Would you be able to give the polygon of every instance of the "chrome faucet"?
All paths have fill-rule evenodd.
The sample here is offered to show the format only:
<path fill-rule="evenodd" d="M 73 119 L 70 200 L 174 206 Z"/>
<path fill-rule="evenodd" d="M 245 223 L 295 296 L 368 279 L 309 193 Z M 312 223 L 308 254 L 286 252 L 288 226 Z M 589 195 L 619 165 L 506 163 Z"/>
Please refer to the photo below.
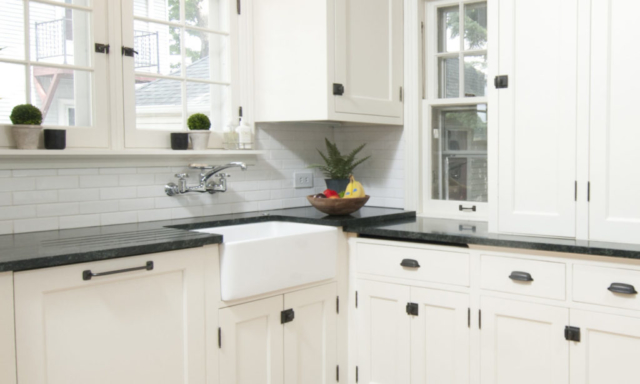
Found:
<path fill-rule="evenodd" d="M 212 166 L 204 164 L 190 164 L 188 168 L 195 169 L 200 169 L 200 181 L 198 185 L 190 187 L 187 183 L 188 174 L 184 173 L 176 174 L 175 177 L 178 178 L 178 184 L 172 183 L 168 183 L 165 187 L 165 193 L 169 196 L 174 196 L 190 192 L 207 193 L 213 194 L 217 192 L 226 192 L 227 188 L 227 178 L 232 177 L 225 173 L 219 173 L 222 171 L 229 168 L 237 167 L 244 171 L 248 168 L 245 163 L 239 162 L 232 162 L 224 165 Z M 212 181 L 208 181 L 214 176 L 218 177 L 218 182 Z"/>

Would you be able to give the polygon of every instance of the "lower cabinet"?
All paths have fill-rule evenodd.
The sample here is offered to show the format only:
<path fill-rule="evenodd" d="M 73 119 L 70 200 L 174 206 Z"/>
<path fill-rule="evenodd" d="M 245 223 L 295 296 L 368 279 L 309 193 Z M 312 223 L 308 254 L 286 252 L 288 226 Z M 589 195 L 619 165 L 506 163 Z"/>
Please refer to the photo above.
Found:
<path fill-rule="evenodd" d="M 336 283 L 325 285 L 222 309 L 219 311 L 220 337 L 220 384 L 327 384 L 336 382 L 337 340 Z"/>
<path fill-rule="evenodd" d="M 205 266 L 206 248 L 191 249 L 21 272 L 14 274 L 17 359 L 19 384 L 96 384 L 183 383 L 196 384 L 205 383 L 206 366 L 205 297 Z"/>
<path fill-rule="evenodd" d="M 358 279 L 358 334 L 357 357 L 358 382 L 385 384 L 469 383 L 470 375 L 469 367 L 470 351 L 469 308 L 469 296 L 465 294 L 393 284 Z"/>
<path fill-rule="evenodd" d="M 12 272 L 0 273 L 0 383 L 5 384 L 16 384 L 16 368 L 15 345 L 14 316 L 14 303 L 13 276 Z"/>
<path fill-rule="evenodd" d="M 570 342 L 571 384 L 633 384 L 638 383 L 640 374 L 640 319 L 579 310 L 571 310 L 571 323 L 580 326 L 581 342 Z"/>
<path fill-rule="evenodd" d="M 564 329 L 569 323 L 569 309 L 510 300 L 482 297 L 481 302 L 481 368 L 481 384 L 504 384 L 508 383 L 533 384 L 560 384 L 568 383 L 569 373 L 569 343 L 564 336 Z"/>

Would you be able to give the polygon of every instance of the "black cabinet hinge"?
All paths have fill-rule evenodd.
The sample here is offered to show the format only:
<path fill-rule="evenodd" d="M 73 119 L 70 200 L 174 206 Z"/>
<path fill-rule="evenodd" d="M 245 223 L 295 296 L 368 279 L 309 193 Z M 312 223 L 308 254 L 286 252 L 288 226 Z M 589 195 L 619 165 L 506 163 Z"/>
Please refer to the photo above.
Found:
<path fill-rule="evenodd" d="M 220 349 L 222 345 L 221 336 L 221 329 L 219 326 L 218 331 L 218 345 Z"/>
<path fill-rule="evenodd" d="M 109 54 L 110 49 L 110 45 L 109 44 L 105 44 L 95 43 L 95 52 L 98 53 Z"/>
<path fill-rule="evenodd" d="M 240 15 L 241 15 L 241 0 L 237 0 L 236 2 L 237 10 L 237 14 Z"/>
<path fill-rule="evenodd" d="M 293 309 L 289 309 L 287 310 L 281 311 L 281 324 L 283 324 L 294 321 L 295 315 L 295 314 Z"/>
<path fill-rule="evenodd" d="M 339 379 L 339 365 L 337 365 L 336 368 L 336 382 L 337 382 L 341 381 Z"/>
<path fill-rule="evenodd" d="M 574 201 L 577 201 L 578 193 L 578 183 L 579 182 L 575 181 L 574 190 Z"/>
<path fill-rule="evenodd" d="M 481 329 L 482 323 L 481 309 L 480 311 L 479 309 L 479 314 L 478 318 L 479 322 L 479 329 Z"/>
<path fill-rule="evenodd" d="M 122 55 L 129 57 L 134 57 L 135 54 L 138 54 L 138 52 L 133 49 L 135 48 L 133 48 L 122 46 Z"/>
<path fill-rule="evenodd" d="M 243 108 L 241 105 L 238 109 L 238 114 L 241 119 L 243 116 Z"/>
<path fill-rule="evenodd" d="M 566 340 L 571 341 L 580 342 L 581 337 L 580 328 L 576 327 L 566 326 L 564 332 L 564 336 Z"/>
<path fill-rule="evenodd" d="M 333 95 L 343 95 L 345 91 L 345 89 L 344 85 L 336 83 L 334 83 L 333 86 Z"/>
<path fill-rule="evenodd" d="M 358 308 L 358 291 L 356 291 L 355 294 L 355 307 Z"/>
<path fill-rule="evenodd" d="M 359 369 L 357 365 L 356 367 L 356 376 L 355 380 L 357 384 L 359 380 Z"/>
<path fill-rule="evenodd" d="M 336 313 L 339 314 L 339 296 L 337 296 L 336 299 Z"/>
<path fill-rule="evenodd" d="M 419 307 L 417 303 L 407 303 L 406 307 L 406 311 L 408 315 L 418 316 L 419 312 Z"/>
<path fill-rule="evenodd" d="M 400 102 L 403 102 L 403 87 L 400 87 L 399 94 Z"/>
<path fill-rule="evenodd" d="M 503 75 L 501 76 L 496 76 L 494 80 L 494 84 L 496 89 L 499 89 L 508 88 L 509 80 L 508 82 L 508 77 L 507 75 Z"/>
<path fill-rule="evenodd" d="M 587 201 L 590 202 L 590 182 L 588 182 L 587 195 Z"/>
<path fill-rule="evenodd" d="M 471 310 L 472 309 L 468 308 L 468 328 L 470 328 L 471 322 Z"/>

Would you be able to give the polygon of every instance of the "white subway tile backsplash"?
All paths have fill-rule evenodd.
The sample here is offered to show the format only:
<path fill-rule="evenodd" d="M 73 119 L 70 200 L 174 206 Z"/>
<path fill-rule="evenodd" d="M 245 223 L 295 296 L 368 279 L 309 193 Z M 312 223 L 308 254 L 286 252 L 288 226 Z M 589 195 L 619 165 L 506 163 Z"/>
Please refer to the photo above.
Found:
<path fill-rule="evenodd" d="M 324 176 L 320 171 L 308 169 L 309 164 L 323 162 L 315 149 L 325 150 L 324 137 L 336 142 L 344 153 L 366 142 L 362 156 L 372 155 L 371 159 L 358 167 L 354 173 L 372 197 L 368 205 L 373 206 L 402 207 L 404 196 L 404 162 L 402 130 L 394 127 L 347 127 L 307 126 L 302 129 L 296 125 L 278 126 L 258 127 L 256 134 L 257 147 L 268 151 L 266 155 L 257 156 L 248 171 L 229 169 L 228 189 L 227 193 L 205 194 L 192 193 L 169 198 L 164 192 L 164 185 L 169 182 L 176 182 L 175 173 L 190 173 L 189 184 L 197 184 L 199 172 L 189 169 L 187 165 L 171 167 L 135 166 L 108 168 L 45 169 L 23 170 L 0 170 L 0 234 L 84 227 L 187 218 L 206 215 L 214 215 L 309 206 L 305 196 L 325 190 Z M 293 174 L 300 171 L 314 173 L 314 188 L 293 189 Z"/>

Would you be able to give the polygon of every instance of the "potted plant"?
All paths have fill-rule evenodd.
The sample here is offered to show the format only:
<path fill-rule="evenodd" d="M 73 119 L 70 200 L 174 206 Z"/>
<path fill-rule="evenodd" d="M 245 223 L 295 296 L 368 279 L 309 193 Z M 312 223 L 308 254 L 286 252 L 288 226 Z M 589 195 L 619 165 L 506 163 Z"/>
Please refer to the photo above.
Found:
<path fill-rule="evenodd" d="M 187 123 L 189 130 L 191 131 L 189 135 L 192 143 L 193 150 L 206 150 L 209 142 L 211 122 L 207 116 L 201 113 L 197 113 L 192 115 L 188 118 Z"/>
<path fill-rule="evenodd" d="M 12 128 L 12 132 L 14 140 L 18 149 L 37 149 L 42 128 L 41 126 L 43 118 L 41 111 L 31 104 L 23 104 L 13 108 L 10 118 L 14 125 Z"/>
<path fill-rule="evenodd" d="M 324 173 L 327 178 L 325 180 L 327 188 L 339 193 L 345 190 L 350 181 L 349 178 L 356 167 L 365 161 L 371 156 L 356 160 L 356 156 L 367 144 L 363 144 L 352 151 L 347 155 L 342 155 L 338 149 L 335 143 L 331 143 L 328 139 L 325 138 L 327 153 L 326 155 L 319 150 L 318 151 L 325 163 L 324 165 L 320 164 L 315 164 L 308 166 L 311 168 L 318 168 Z"/>

